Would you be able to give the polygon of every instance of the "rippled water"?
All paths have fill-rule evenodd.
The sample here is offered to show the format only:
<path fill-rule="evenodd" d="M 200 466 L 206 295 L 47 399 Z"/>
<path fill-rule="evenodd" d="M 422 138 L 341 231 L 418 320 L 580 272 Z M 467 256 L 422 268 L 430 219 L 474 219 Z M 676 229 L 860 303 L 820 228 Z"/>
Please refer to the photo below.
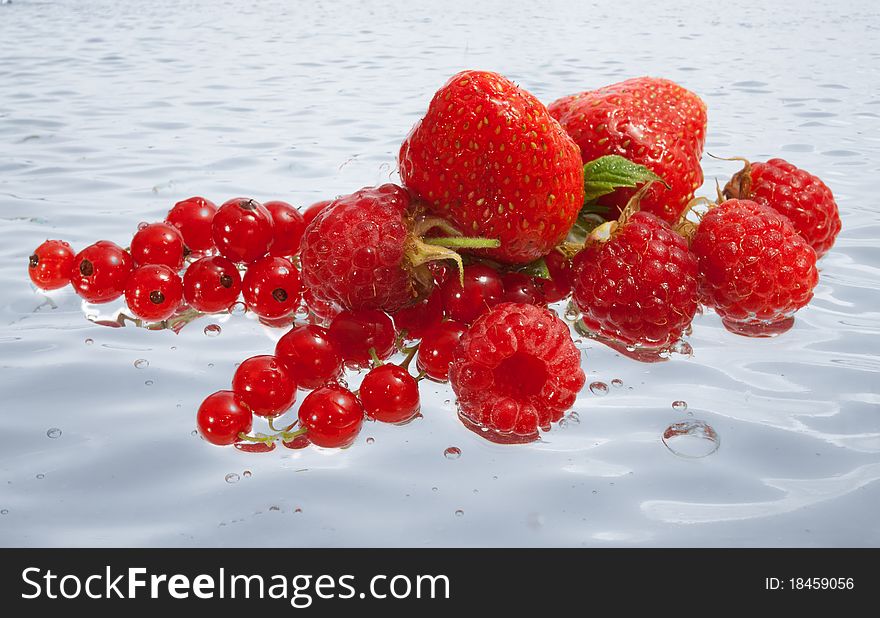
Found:
<path fill-rule="evenodd" d="M 873 2 L 751 5 L 695 3 L 675 12 L 661 3 L 562 3 L 539 14 L 497 3 L 419 3 L 50 2 L 18 0 L 0 7 L 0 388 L 0 545 L 411 545 L 879 545 L 880 469 L 880 218 L 876 191 L 880 157 L 880 20 Z M 709 151 L 719 156 L 784 157 L 825 177 L 840 202 L 844 228 L 835 248 L 823 261 L 816 297 L 789 332 L 774 340 L 749 340 L 727 333 L 713 313 L 697 318 L 690 340 L 694 353 L 651 365 L 636 363 L 589 339 L 581 340 L 588 380 L 606 387 L 584 390 L 572 416 L 534 445 L 501 447 L 484 441 L 459 425 L 448 387 L 427 384 L 422 419 L 401 428 L 368 423 L 355 445 L 344 452 L 278 449 L 262 456 L 209 447 L 193 434 L 195 409 L 204 395 L 228 385 L 236 361 L 268 351 L 279 334 L 241 316 L 201 319 L 178 334 L 93 325 L 70 290 L 41 294 L 26 282 L 26 256 L 45 237 L 63 237 L 79 248 L 100 237 L 126 243 L 140 221 L 157 220 L 175 201 L 199 193 L 218 200 L 241 194 L 302 204 L 396 178 L 395 150 L 437 87 L 462 67 L 504 72 L 545 100 L 645 73 L 679 80 L 705 97 L 710 109 Z M 721 448 L 705 457 L 678 457 L 662 441 L 668 426 L 702 420 L 716 432 Z M 706 196 L 739 166 L 705 157 Z"/>

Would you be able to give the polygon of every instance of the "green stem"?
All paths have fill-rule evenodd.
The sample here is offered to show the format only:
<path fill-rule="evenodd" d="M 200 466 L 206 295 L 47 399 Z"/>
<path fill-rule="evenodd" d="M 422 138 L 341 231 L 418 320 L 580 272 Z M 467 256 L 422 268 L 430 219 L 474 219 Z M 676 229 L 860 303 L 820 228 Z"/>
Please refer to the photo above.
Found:
<path fill-rule="evenodd" d="M 424 238 L 423 242 L 428 245 L 450 248 L 483 249 L 490 249 L 500 247 L 500 240 L 480 237 L 434 237 L 430 238 Z"/>
<path fill-rule="evenodd" d="M 374 347 L 369 348 L 369 354 L 372 360 L 373 368 L 380 367 L 378 366 L 384 365 L 382 361 L 378 356 Z"/>
<path fill-rule="evenodd" d="M 410 365 L 412 361 L 419 349 L 419 345 L 417 344 L 409 348 L 405 348 L 402 350 L 405 354 L 404 358 L 400 364 L 401 367 L 408 370 Z"/>

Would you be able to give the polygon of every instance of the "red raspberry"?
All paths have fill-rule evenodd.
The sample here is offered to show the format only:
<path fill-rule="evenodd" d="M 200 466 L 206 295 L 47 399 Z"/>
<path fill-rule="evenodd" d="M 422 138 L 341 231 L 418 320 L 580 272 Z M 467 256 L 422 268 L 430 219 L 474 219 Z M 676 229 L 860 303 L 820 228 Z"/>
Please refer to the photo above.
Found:
<path fill-rule="evenodd" d="M 538 438 L 538 429 L 546 431 L 572 406 L 585 381 L 585 376 L 580 364 L 580 355 L 571 338 L 568 326 L 551 310 L 531 305 L 503 303 L 481 316 L 463 336 L 455 352 L 449 373 L 450 383 L 457 396 L 462 419 L 492 433 L 486 436 L 505 441 L 528 441 Z"/>
<path fill-rule="evenodd" d="M 284 257 L 294 256 L 299 252 L 301 239 L 305 226 L 303 215 L 291 205 L 282 201 L 268 201 L 264 205 L 272 217 L 273 225 L 273 239 L 270 249 L 269 254 L 273 256 Z"/>
<path fill-rule="evenodd" d="M 574 259 L 574 288 L 573 299 L 582 312 L 585 325 L 595 333 L 619 343 L 654 348 L 665 348 L 677 341 L 692 320 L 697 308 L 697 262 L 683 237 L 673 231 L 666 222 L 647 212 L 636 212 L 619 224 L 615 222 L 606 223 L 590 236 L 584 249 Z M 613 230 L 609 236 L 601 237 L 609 229 Z"/>
<path fill-rule="evenodd" d="M 242 287 L 240 274 L 234 263 L 221 256 L 208 256 L 200 259 L 191 264 L 186 270 L 183 277 L 184 297 L 187 303 L 200 312 L 210 313 L 228 310 L 238 299 Z"/>
<path fill-rule="evenodd" d="M 45 290 L 52 290 L 62 288 L 70 282 L 70 275 L 75 255 L 68 242 L 57 240 L 47 240 L 39 246 L 29 258 L 28 273 L 31 280 L 38 288 Z"/>
<path fill-rule="evenodd" d="M 127 280 L 132 270 L 132 259 L 128 253 L 113 242 L 101 240 L 80 251 L 75 257 L 70 274 L 70 281 L 76 293 L 89 302 L 96 303 L 105 303 L 115 300 L 123 294 Z"/>
<path fill-rule="evenodd" d="M 234 198 L 224 203 L 213 217 L 212 226 L 213 241 L 221 255 L 237 263 L 250 263 L 266 255 L 270 248 L 274 234 L 271 214 L 261 203 L 249 198 Z"/>
<path fill-rule="evenodd" d="M 841 228 L 838 208 L 831 191 L 819 178 L 780 158 L 775 158 L 763 163 L 749 163 L 729 181 L 724 190 L 725 198 L 747 199 L 772 208 L 789 218 L 797 232 L 813 247 L 819 257 L 823 256 L 832 246 Z"/>
<path fill-rule="evenodd" d="M 185 250 L 183 237 L 177 228 L 167 223 L 153 223 L 140 228 L 135 234 L 131 243 L 130 252 L 136 266 L 141 266 L 149 264 L 161 264 L 169 267 L 176 272 L 180 270 L 183 264 Z"/>
<path fill-rule="evenodd" d="M 775 334 L 789 328 L 793 322 L 793 314 L 808 303 L 818 280 L 815 252 L 797 232 L 788 219 L 769 207 L 747 200 L 731 199 L 712 209 L 702 218 L 691 243 L 691 248 L 699 262 L 699 289 L 702 302 L 716 310 L 729 330 L 743 334 Z"/>
<path fill-rule="evenodd" d="M 242 283 L 243 294 L 246 305 L 260 317 L 268 319 L 275 319 L 290 315 L 298 307 L 301 297 L 301 284 L 299 272 L 288 259 L 268 256 L 251 264 L 246 271 Z"/>
<path fill-rule="evenodd" d="M 176 204 L 167 215 L 165 221 L 175 227 L 181 232 L 185 245 L 190 252 L 197 253 L 203 253 L 214 247 L 214 242 L 212 236 L 212 221 L 217 209 L 216 205 L 211 201 L 201 197 L 191 197 Z"/>
<path fill-rule="evenodd" d="M 175 271 L 167 266 L 159 264 L 147 264 L 133 270 L 126 283 L 125 292 L 126 303 L 135 316 L 142 319 L 156 322 L 165 320 L 173 315 L 179 307 L 183 296 L 183 288 L 181 280 Z"/>

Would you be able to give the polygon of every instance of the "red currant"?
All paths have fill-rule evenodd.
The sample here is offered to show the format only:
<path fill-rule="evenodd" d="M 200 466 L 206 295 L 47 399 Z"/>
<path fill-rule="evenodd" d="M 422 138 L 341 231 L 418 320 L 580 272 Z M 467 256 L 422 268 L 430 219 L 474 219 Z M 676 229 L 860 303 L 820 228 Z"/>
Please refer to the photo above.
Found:
<path fill-rule="evenodd" d="M 70 282 L 71 269 L 74 262 L 75 255 L 68 242 L 57 240 L 47 240 L 34 250 L 34 253 L 29 257 L 28 272 L 31 281 L 39 288 L 45 290 L 52 290 L 62 288 Z"/>
<path fill-rule="evenodd" d="M 214 445 L 231 445 L 238 441 L 240 433 L 248 433 L 252 427 L 253 417 L 252 413 L 236 394 L 229 390 L 221 390 L 210 395 L 203 401 L 198 410 L 197 417 L 197 427 L 203 438 Z"/>
<path fill-rule="evenodd" d="M 211 201 L 201 197 L 192 197 L 178 203 L 171 209 L 166 217 L 165 221 L 175 227 L 181 232 L 186 247 L 193 253 L 203 253 L 214 247 L 214 242 L 212 236 L 212 222 L 217 209 L 216 205 Z"/>
<path fill-rule="evenodd" d="M 214 216 L 212 224 L 212 233 L 214 242 L 221 255 L 235 262 L 252 262 L 268 254 L 273 238 L 272 217 L 268 210 L 261 204 L 255 200 L 247 198 L 233 198 L 222 205 Z"/>
<path fill-rule="evenodd" d="M 453 319 L 468 325 L 493 306 L 501 301 L 504 291 L 501 276 L 494 270 L 482 264 L 474 264 L 464 267 L 464 288 L 460 284 L 459 277 L 451 276 L 440 286 L 445 312 Z"/>
<path fill-rule="evenodd" d="M 544 258 L 551 278 L 549 279 L 536 278 L 536 283 L 546 303 L 553 303 L 564 299 L 571 294 L 573 283 L 571 269 L 572 266 L 571 261 L 558 251 L 553 250 Z"/>
<path fill-rule="evenodd" d="M 185 251 L 183 237 L 177 228 L 167 223 L 152 223 L 139 229 L 132 239 L 130 252 L 136 266 L 140 266 L 148 264 L 160 264 L 168 266 L 174 271 L 178 271 L 182 268 Z"/>
<path fill-rule="evenodd" d="M 398 311 L 392 315 L 395 327 L 399 332 L 404 333 L 405 338 L 409 340 L 420 339 L 428 328 L 441 321 L 443 317 L 442 301 L 439 294 L 433 293 L 426 298 L 421 299 L 414 304 Z"/>
<path fill-rule="evenodd" d="M 232 380 L 232 389 L 255 415 L 273 417 L 283 414 L 295 403 L 297 386 L 293 378 L 281 360 L 271 355 L 261 355 L 245 359 L 237 369 Z"/>
<path fill-rule="evenodd" d="M 132 270 L 132 260 L 130 254 L 111 241 L 98 241 L 78 253 L 74 259 L 70 274 L 70 281 L 77 294 L 89 302 L 96 303 L 106 303 L 119 298 L 124 292 L 127 280 Z"/>
<path fill-rule="evenodd" d="M 447 321 L 437 324 L 426 332 L 422 338 L 417 356 L 417 366 L 420 371 L 424 371 L 429 378 L 439 381 L 444 381 L 448 379 L 449 366 L 453 359 L 453 354 L 460 339 L 467 329 L 461 324 L 454 321 Z"/>
<path fill-rule="evenodd" d="M 302 214 L 290 204 L 282 201 L 269 201 L 264 204 L 272 217 L 273 225 L 273 240 L 269 252 L 271 256 L 287 257 L 299 254 L 300 243 L 305 226 Z"/>
<path fill-rule="evenodd" d="M 379 359 L 386 359 L 393 353 L 395 334 L 393 323 L 390 317 L 382 311 L 365 309 L 354 311 L 342 311 L 332 321 L 328 330 L 330 339 L 347 364 L 353 367 L 359 367 L 368 366 L 372 360 L 369 349 L 373 348 Z"/>
<path fill-rule="evenodd" d="M 323 200 L 315 203 L 305 209 L 302 214 L 303 216 L 304 227 L 309 225 L 314 218 L 330 204 L 333 202 L 330 200 Z"/>
<path fill-rule="evenodd" d="M 535 305 L 540 304 L 543 300 L 543 296 L 531 277 L 519 272 L 507 272 L 502 277 L 504 289 L 503 301 L 524 304 L 531 304 Z"/>
<path fill-rule="evenodd" d="M 243 278 L 243 294 L 246 305 L 260 317 L 270 319 L 280 318 L 289 315 L 298 307 L 301 296 L 301 281 L 299 272 L 289 260 L 279 257 L 268 256 L 250 264 Z"/>
<path fill-rule="evenodd" d="M 199 312 L 210 313 L 228 310 L 237 300 L 241 291 L 241 277 L 234 263 L 221 256 L 208 256 L 193 262 L 186 270 L 183 277 L 184 297 L 187 303 Z"/>
<path fill-rule="evenodd" d="M 298 413 L 300 426 L 307 429 L 307 435 L 310 442 L 320 447 L 337 448 L 348 446 L 353 442 L 360 430 L 363 423 L 364 412 L 361 403 L 352 392 L 336 384 L 331 384 L 313 391 L 303 400 Z"/>
<path fill-rule="evenodd" d="M 397 365 L 385 364 L 371 370 L 365 377 L 359 389 L 360 398 L 367 416 L 379 421 L 389 423 L 403 423 L 413 419 L 420 409 L 418 383 L 405 369 Z"/>
<path fill-rule="evenodd" d="M 128 279 L 125 289 L 125 298 L 129 308 L 136 317 L 151 321 L 162 321 L 172 316 L 179 307 L 183 296 L 183 287 L 179 276 L 168 266 L 156 264 L 149 264 L 134 269 Z"/>
<path fill-rule="evenodd" d="M 339 378 L 342 373 L 342 358 L 335 348 L 326 329 L 315 325 L 303 325 L 295 328 L 284 335 L 276 344 L 275 355 L 287 368 L 296 381 L 299 387 L 305 389 L 314 389 Z"/>

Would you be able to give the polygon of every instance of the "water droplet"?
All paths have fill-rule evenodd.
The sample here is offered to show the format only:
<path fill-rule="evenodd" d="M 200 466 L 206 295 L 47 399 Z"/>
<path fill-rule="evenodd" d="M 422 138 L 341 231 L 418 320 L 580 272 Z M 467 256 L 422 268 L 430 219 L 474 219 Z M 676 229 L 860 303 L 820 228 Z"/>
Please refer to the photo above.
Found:
<path fill-rule="evenodd" d="M 662 438 L 663 442 L 670 451 L 676 455 L 686 458 L 702 458 L 715 452 L 720 447 L 720 438 L 713 428 L 705 422 L 700 420 L 691 420 L 671 424 L 664 432 Z"/>
<path fill-rule="evenodd" d="M 445 400 L 444 400 L 443 404 L 447 406 L 451 404 L 451 400 L 447 399 Z"/>
<path fill-rule="evenodd" d="M 682 400 L 676 400 L 671 403 L 673 409 L 679 411 L 686 411 L 688 407 L 687 403 Z"/>
<path fill-rule="evenodd" d="M 154 381 L 152 380 L 146 380 L 145 383 L 146 386 L 150 386 L 154 384 Z"/>
<path fill-rule="evenodd" d="M 195 429 L 191 431 L 191 435 L 193 436 L 197 436 L 198 434 L 198 430 Z"/>
<path fill-rule="evenodd" d="M 452 460 L 457 459 L 461 456 L 461 452 L 460 448 L 453 446 L 449 446 L 451 447 L 446 448 L 444 452 L 444 456 L 448 459 Z"/>
<path fill-rule="evenodd" d="M 346 380 L 342 377 L 339 377 L 336 381 L 337 384 L 343 388 L 348 389 L 348 384 Z"/>
<path fill-rule="evenodd" d="M 366 444 L 374 444 L 375 440 L 373 439 L 375 438 L 369 437 L 367 438 L 366 439 Z"/>
<path fill-rule="evenodd" d="M 10 512 L 9 511 L 8 509 L 3 509 L 1 510 L 0 511 L 0 515 L 6 515 Z"/>
<path fill-rule="evenodd" d="M 591 383 L 589 387 L 590 391 L 594 394 L 598 396 L 603 396 L 607 394 L 609 389 L 607 384 L 603 382 L 597 381 Z"/>
<path fill-rule="evenodd" d="M 242 302 L 236 302 L 229 308 L 229 313 L 233 315 L 242 315 L 246 313 L 246 305 Z"/>
<path fill-rule="evenodd" d="M 694 351 L 690 343 L 680 340 L 674 344 L 671 349 L 674 352 L 689 357 L 693 356 Z"/>
<path fill-rule="evenodd" d="M 473 493 L 476 494 L 480 493 L 479 492 L 479 490 L 475 488 L 474 490 L 473 488 Z"/>
<path fill-rule="evenodd" d="M 279 506 L 275 505 L 273 505 L 269 507 L 269 511 L 276 511 L 276 512 L 281 510 Z"/>
<path fill-rule="evenodd" d="M 616 378 L 611 381 L 611 385 L 616 388 L 621 388 L 624 384 L 622 380 L 618 378 Z"/>
<path fill-rule="evenodd" d="M 150 224 L 146 223 L 148 222 L 142 221 L 137 224 L 137 228 L 138 230 L 142 230 L 148 226 Z"/>
<path fill-rule="evenodd" d="M 302 304 L 302 305 L 298 306 L 294 313 L 294 317 L 301 320 L 305 320 L 309 317 L 310 311 L 306 305 Z"/>
<path fill-rule="evenodd" d="M 569 304 L 564 314 L 565 319 L 570 321 L 574 321 L 578 319 L 580 315 L 579 311 L 573 304 Z"/>
<path fill-rule="evenodd" d="M 438 487 L 434 486 L 436 487 L 432 487 L 431 489 L 433 492 L 437 492 L 438 491 Z"/>
<path fill-rule="evenodd" d="M 233 484 L 239 482 L 240 478 L 240 476 L 236 473 L 230 473 L 225 476 L 225 481 L 230 484 Z"/>
<path fill-rule="evenodd" d="M 56 439 L 60 437 L 62 434 L 62 430 L 58 428 L 50 428 L 46 433 L 47 436 L 52 439 Z"/>
<path fill-rule="evenodd" d="M 461 517 L 464 515 L 464 511 L 461 509 L 459 509 L 455 511 L 455 516 L 457 517 Z"/>
<path fill-rule="evenodd" d="M 298 507 L 297 506 L 294 510 L 295 515 L 296 514 L 300 514 L 303 512 L 302 508 Z"/>
<path fill-rule="evenodd" d="M 37 479 L 41 480 L 45 478 L 45 474 L 41 473 L 40 473 L 36 475 L 36 479 Z"/>
<path fill-rule="evenodd" d="M 203 331 L 206 336 L 211 337 L 215 337 L 221 334 L 222 330 L 221 326 L 217 324 L 212 324 L 206 325 Z"/>
<path fill-rule="evenodd" d="M 580 422 L 580 418 L 578 413 L 573 411 L 569 414 L 567 418 L 568 422 L 572 423 L 573 424 L 579 424 Z"/>
<path fill-rule="evenodd" d="M 493 475 L 493 480 L 498 480 L 499 477 L 497 475 Z"/>
<path fill-rule="evenodd" d="M 149 361 L 146 359 L 138 359 L 134 362 L 134 366 L 139 369 L 143 369 L 144 368 L 149 367 Z"/>
<path fill-rule="evenodd" d="M 252 476 L 252 472 L 249 470 L 245 470 L 243 473 L 244 478 L 251 478 Z"/>
<path fill-rule="evenodd" d="M 208 368 L 212 368 L 214 367 L 214 363 L 208 363 L 207 366 Z"/>
<path fill-rule="evenodd" d="M 86 345 L 92 345 L 94 342 L 95 341 L 91 338 L 86 338 L 84 342 L 85 342 Z"/>

